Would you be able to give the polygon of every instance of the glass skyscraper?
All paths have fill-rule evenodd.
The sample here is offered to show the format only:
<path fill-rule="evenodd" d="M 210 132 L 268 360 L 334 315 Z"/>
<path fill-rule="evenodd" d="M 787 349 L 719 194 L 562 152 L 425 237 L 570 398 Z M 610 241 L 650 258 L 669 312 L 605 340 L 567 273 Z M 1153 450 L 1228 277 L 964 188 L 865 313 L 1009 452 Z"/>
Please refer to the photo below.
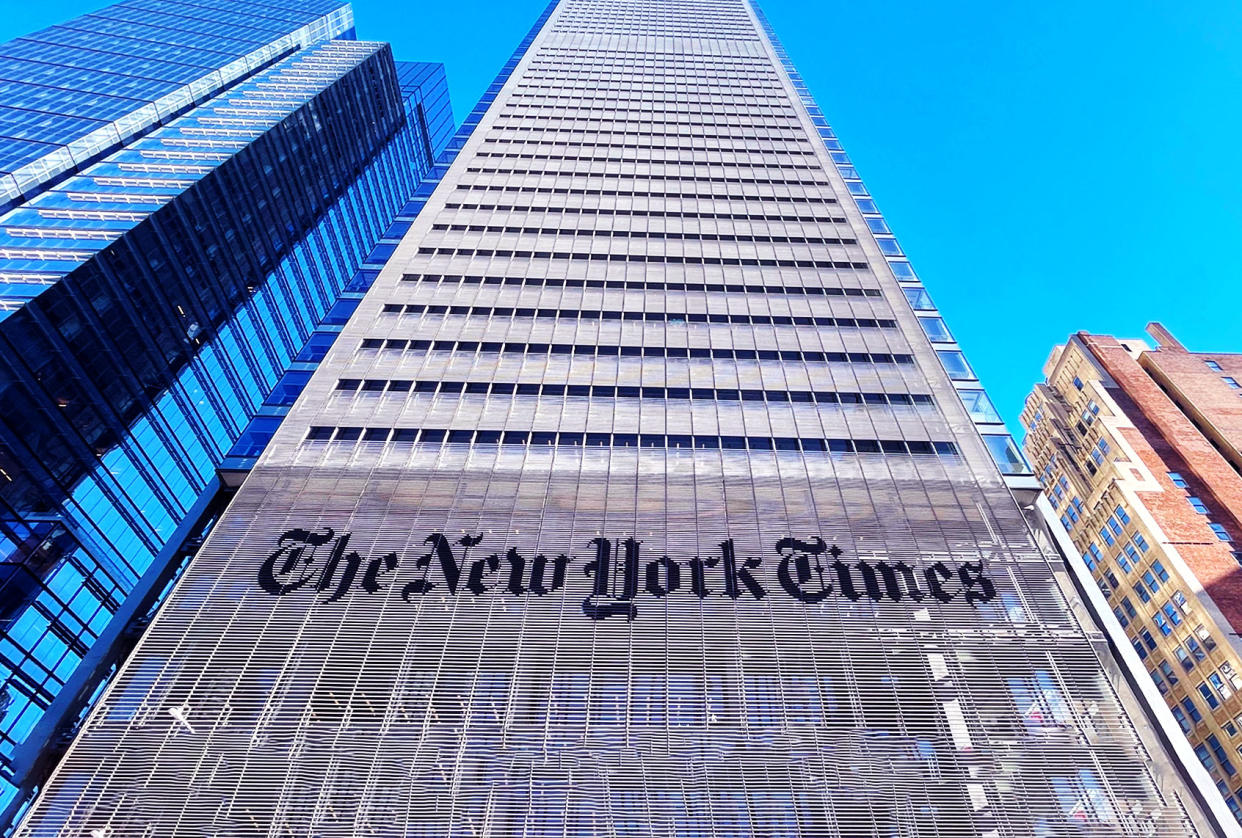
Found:
<path fill-rule="evenodd" d="M 743 0 L 563 0 L 550 6 L 451 144 L 452 163 L 19 828 L 19 835 L 614 836 L 1112 836 L 1225 834 L 1227 819 L 1195 785 L 1207 775 L 1164 737 L 1162 709 L 1124 681 L 1088 608 L 1022 513 L 1036 485 L 857 174 L 753 3 Z"/>
<path fill-rule="evenodd" d="M 0 46 L 0 443 L 0 807 L 6 824 L 64 749 L 64 739 L 216 516 L 236 478 L 252 463 L 425 199 L 417 190 L 453 131 L 442 65 L 395 63 L 387 44 L 354 41 L 352 11 L 340 1 L 130 0 Z"/>

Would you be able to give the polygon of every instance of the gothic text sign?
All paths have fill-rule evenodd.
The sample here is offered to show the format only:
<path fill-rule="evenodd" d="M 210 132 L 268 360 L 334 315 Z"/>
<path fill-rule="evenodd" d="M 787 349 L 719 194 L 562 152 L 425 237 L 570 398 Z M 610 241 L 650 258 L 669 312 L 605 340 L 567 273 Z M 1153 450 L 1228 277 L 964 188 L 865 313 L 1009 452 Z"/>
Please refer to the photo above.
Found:
<path fill-rule="evenodd" d="M 371 558 L 349 550 L 350 534 L 324 530 L 291 529 L 278 536 L 277 547 L 261 565 L 257 579 L 263 590 L 278 597 L 303 588 L 326 594 L 325 602 L 336 602 L 352 590 L 372 595 L 398 584 L 403 601 L 412 602 L 431 591 L 475 597 L 491 592 L 516 596 L 543 596 L 567 586 L 571 567 L 580 566 L 591 587 L 581 606 L 585 615 L 596 621 L 619 615 L 634 620 L 640 593 L 660 598 L 684 594 L 698 598 L 763 599 L 771 593 L 761 580 L 762 557 L 738 557 L 732 538 L 719 542 L 716 554 L 679 561 L 665 555 L 645 559 L 638 540 L 595 538 L 587 544 L 594 554 L 582 564 L 573 555 L 527 555 L 514 547 L 491 553 L 481 546 L 483 535 L 456 538 L 433 532 L 422 541 L 428 552 L 406 561 L 395 552 Z M 949 565 L 940 560 L 917 569 L 901 561 L 846 561 L 842 550 L 816 535 L 808 540 L 789 537 L 776 541 L 771 558 L 781 592 L 809 605 L 837 596 L 853 602 L 862 600 L 921 603 L 963 601 L 972 605 L 990 601 L 997 593 L 981 561 Z"/>

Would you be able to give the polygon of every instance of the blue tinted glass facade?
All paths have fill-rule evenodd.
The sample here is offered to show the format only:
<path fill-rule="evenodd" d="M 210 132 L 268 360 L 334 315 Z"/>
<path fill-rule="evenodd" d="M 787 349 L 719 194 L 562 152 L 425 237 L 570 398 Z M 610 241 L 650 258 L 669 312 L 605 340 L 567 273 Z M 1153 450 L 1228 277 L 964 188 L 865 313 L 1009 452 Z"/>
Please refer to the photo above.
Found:
<path fill-rule="evenodd" d="M 442 65 L 393 61 L 388 45 L 353 40 L 350 7 L 336 2 L 208 3 L 126 2 L 0 47 L 0 199 L 7 207 L 0 219 L 0 684 L 0 804 L 7 824 L 57 756 L 56 737 L 72 727 L 211 523 L 224 495 L 217 467 L 242 468 L 257 455 L 416 212 L 415 191 L 454 130 Z"/>
<path fill-rule="evenodd" d="M 352 10 L 340 0 L 293 0 L 278 2 L 211 0 L 191 3 L 178 0 L 128 0 L 0 46 L 0 206 L 11 206 L 34 194 L 60 176 L 79 168 L 253 74 L 256 70 L 313 43 L 337 37 L 352 37 Z"/>

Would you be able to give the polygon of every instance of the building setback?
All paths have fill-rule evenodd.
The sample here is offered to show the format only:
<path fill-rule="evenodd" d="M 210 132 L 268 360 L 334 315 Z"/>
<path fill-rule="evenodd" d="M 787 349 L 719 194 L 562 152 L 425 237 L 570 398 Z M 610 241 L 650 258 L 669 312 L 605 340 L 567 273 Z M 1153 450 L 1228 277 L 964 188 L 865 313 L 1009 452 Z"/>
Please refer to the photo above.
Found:
<path fill-rule="evenodd" d="M 1145 711 L 1060 585 L 1061 561 L 1040 547 L 1011 491 L 1038 489 L 862 182 L 757 9 L 745 0 L 566 0 L 550 5 L 453 142 L 453 163 L 74 743 L 18 835 L 662 835 L 947 836 L 1224 834 L 1225 806 L 1197 789 L 1206 772 L 1158 739 L 1163 704 Z"/>
<path fill-rule="evenodd" d="M 229 493 L 216 468 L 226 464 L 232 477 L 252 463 L 416 212 L 418 186 L 453 129 L 442 65 L 395 63 L 387 44 L 354 41 L 350 6 L 321 0 L 163 2 L 127 1 L 0 46 L 0 440 L 0 824 L 8 824 L 62 753 L 70 733 L 116 663 L 127 653 L 168 584 L 215 520 Z"/>
<path fill-rule="evenodd" d="M 1039 472 L 1052 505 L 1133 646 L 1145 670 L 1157 687 L 1235 816 L 1241 817 L 1242 692 L 1242 567 L 1242 355 L 1188 352 L 1162 325 L 1147 328 L 1157 345 L 1080 332 L 1054 351 L 1044 369 L 1046 380 L 1028 397 L 1022 420 L 1027 428 L 1026 453 Z"/>

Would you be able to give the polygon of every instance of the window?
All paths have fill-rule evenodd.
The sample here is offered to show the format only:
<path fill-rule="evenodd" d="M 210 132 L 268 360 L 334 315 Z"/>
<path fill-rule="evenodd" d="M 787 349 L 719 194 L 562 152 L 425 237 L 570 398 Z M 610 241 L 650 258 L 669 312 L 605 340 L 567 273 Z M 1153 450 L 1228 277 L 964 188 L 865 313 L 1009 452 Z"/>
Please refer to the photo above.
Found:
<path fill-rule="evenodd" d="M 1189 671 L 1195 667 L 1195 662 L 1183 647 L 1177 646 L 1174 650 L 1175 655 L 1184 670 Z"/>
<path fill-rule="evenodd" d="M 1221 675 L 1217 672 L 1213 672 L 1208 677 L 1208 681 L 1214 692 L 1216 692 L 1222 701 L 1228 700 L 1233 694 L 1233 690 L 1230 685 L 1226 684 Z"/>
<path fill-rule="evenodd" d="M 1168 472 L 1168 477 L 1175 487 L 1186 489 L 1188 485 L 1186 480 L 1180 473 L 1174 472 Z"/>
<path fill-rule="evenodd" d="M 1202 716 L 1191 698 L 1187 697 L 1182 700 L 1181 705 L 1193 722 L 1198 725 L 1202 720 Z"/>
<path fill-rule="evenodd" d="M 1223 525 L 1215 522 L 1210 522 L 1209 526 L 1220 541 L 1227 542 L 1232 542 L 1233 538 L 1227 531 Z"/>
<path fill-rule="evenodd" d="M 1007 434 L 984 434 L 983 439 L 989 452 L 1002 474 L 1028 474 L 1030 470 L 1012 437 Z"/>
<path fill-rule="evenodd" d="M 1090 570 L 1094 570 L 1103 557 L 1102 553 L 1096 543 L 1092 542 L 1087 545 L 1087 552 L 1083 554 L 1084 560 Z"/>
<path fill-rule="evenodd" d="M 1183 619 L 1180 613 L 1174 604 L 1170 601 L 1165 603 L 1162 607 L 1162 612 L 1174 626 L 1180 625 Z"/>
<path fill-rule="evenodd" d="M 1142 534 L 1136 533 L 1133 537 L 1133 542 L 1141 553 L 1146 553 L 1149 549 L 1149 545 Z"/>
<path fill-rule="evenodd" d="M 1130 572 L 1133 566 L 1130 557 L 1127 556 L 1127 552 L 1133 551 L 1133 547 L 1127 544 L 1125 550 L 1117 555 L 1116 560 L 1118 564 L 1124 572 Z"/>
<path fill-rule="evenodd" d="M 1219 699 L 1206 682 L 1198 684 L 1198 689 L 1200 694 L 1206 702 L 1209 709 L 1215 709 L 1221 705 Z"/>
<path fill-rule="evenodd" d="M 1135 586 L 1134 591 L 1141 601 L 1145 603 L 1150 602 L 1151 597 L 1146 588 L 1141 585 Z"/>
<path fill-rule="evenodd" d="M 1158 579 L 1162 581 L 1168 581 L 1169 577 L 1168 573 L 1165 569 L 1160 561 L 1157 560 L 1152 562 L 1152 570 Z"/>
<path fill-rule="evenodd" d="M 1222 371 L 1221 366 L 1216 361 L 1210 360 L 1205 360 L 1205 364 L 1210 370 L 1218 372 Z"/>
<path fill-rule="evenodd" d="M 1242 383 L 1239 383 L 1235 378 L 1228 376 L 1224 376 L 1223 381 L 1232 389 L 1242 389 Z"/>
<path fill-rule="evenodd" d="M 1215 734 L 1210 734 L 1205 741 L 1207 745 L 1226 774 L 1231 776 L 1237 772 L 1228 757 L 1218 738 Z"/>
<path fill-rule="evenodd" d="M 917 311 L 922 311 L 931 310 L 935 308 L 926 290 L 920 286 L 903 288 L 908 301 L 913 309 Z"/>
<path fill-rule="evenodd" d="M 1175 685 L 1179 682 L 1179 678 L 1176 674 L 1174 669 L 1168 661 L 1161 661 L 1159 665 L 1160 671 L 1167 680 L 1170 685 Z"/>
<path fill-rule="evenodd" d="M 1130 524 L 1131 518 L 1121 505 L 1118 505 L 1114 511 L 1115 514 L 1122 524 Z"/>
<path fill-rule="evenodd" d="M 965 380 L 974 379 L 975 375 L 961 352 L 956 350 L 937 350 L 937 354 L 949 377 L 953 380 Z"/>
<path fill-rule="evenodd" d="M 1079 377 L 1075 376 L 1072 382 L 1074 387 L 1079 390 L 1082 390 L 1084 385 L 1082 381 Z"/>
<path fill-rule="evenodd" d="M 1209 514 L 1208 508 L 1200 498 L 1193 496 L 1187 498 L 1188 502 L 1194 510 L 1200 514 L 1206 515 Z"/>
<path fill-rule="evenodd" d="M 1146 646 L 1150 649 L 1155 650 L 1157 646 L 1157 642 L 1148 630 L 1145 629 L 1140 631 L 1140 636 Z"/>
<path fill-rule="evenodd" d="M 1164 636 L 1169 636 L 1172 632 L 1172 627 L 1168 622 L 1163 613 L 1158 611 L 1153 615 L 1153 619 L 1157 627 Z"/>
<path fill-rule="evenodd" d="M 1189 733 L 1193 729 L 1193 725 L 1189 721 L 1186 715 L 1180 707 L 1174 706 L 1172 708 L 1172 712 L 1179 725 L 1185 733 Z"/>
<path fill-rule="evenodd" d="M 1107 527 L 1100 527 L 1099 533 L 1106 546 L 1110 546 L 1114 545 L 1116 540 L 1114 535 L 1109 530 Z"/>
<path fill-rule="evenodd" d="M 982 389 L 963 389 L 958 392 L 972 419 L 977 422 L 998 423 L 1002 421 L 989 398 Z"/>

